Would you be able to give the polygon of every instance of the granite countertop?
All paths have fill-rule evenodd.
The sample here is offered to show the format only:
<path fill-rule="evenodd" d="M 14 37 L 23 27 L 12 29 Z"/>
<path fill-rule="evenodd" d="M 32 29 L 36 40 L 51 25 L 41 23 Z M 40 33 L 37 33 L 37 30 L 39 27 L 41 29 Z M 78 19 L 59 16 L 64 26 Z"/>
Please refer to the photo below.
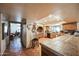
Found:
<path fill-rule="evenodd" d="M 72 35 L 65 35 L 52 39 L 48 39 L 42 38 L 46 40 L 40 42 L 41 44 L 49 48 L 50 49 L 55 51 L 63 55 L 68 56 L 79 56 L 79 37 L 76 37 Z"/>

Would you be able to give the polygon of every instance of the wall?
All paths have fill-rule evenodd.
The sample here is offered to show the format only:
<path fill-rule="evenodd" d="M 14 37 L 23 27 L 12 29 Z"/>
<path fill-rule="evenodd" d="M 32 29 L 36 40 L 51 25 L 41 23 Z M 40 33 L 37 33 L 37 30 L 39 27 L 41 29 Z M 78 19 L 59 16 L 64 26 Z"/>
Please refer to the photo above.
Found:
<path fill-rule="evenodd" d="M 5 40 L 2 40 L 2 16 L 3 18 L 2 14 L 0 14 L 1 18 L 1 24 L 0 22 L 1 32 L 0 30 L 1 34 L 1 55 L 2 55 L 6 48 L 5 42 L 6 44 Z"/>
<path fill-rule="evenodd" d="M 6 48 L 8 43 L 9 43 L 8 40 L 9 40 L 9 36 L 6 36 L 2 41 L 2 23 L 3 23 L 7 22 L 3 19 L 7 19 L 3 17 L 3 14 L 0 14 L 1 18 L 1 19 L 0 23 L 1 21 L 0 26 L 0 34 L 1 46 L 1 54 L 2 56 Z"/>
<path fill-rule="evenodd" d="M 31 29 L 32 31 L 32 25 L 30 24 L 26 24 L 26 34 L 27 32 L 26 37 L 26 48 L 30 48 L 31 46 L 31 44 L 30 43 L 33 38 L 33 35 Z"/>
<path fill-rule="evenodd" d="M 27 24 L 26 26 L 28 26 L 28 27 L 26 27 L 26 32 L 27 30 L 26 35 L 26 48 L 29 48 L 31 37 L 31 32 L 29 28 L 28 30 L 29 27 Z"/>
<path fill-rule="evenodd" d="M 2 35 L 1 32 L 2 34 L 1 23 L 1 13 L 0 16 L 0 56 L 1 54 L 1 43 Z"/>
<path fill-rule="evenodd" d="M 23 24 L 22 30 L 23 28 L 22 35 L 22 41 L 25 48 L 26 46 L 26 24 Z"/>

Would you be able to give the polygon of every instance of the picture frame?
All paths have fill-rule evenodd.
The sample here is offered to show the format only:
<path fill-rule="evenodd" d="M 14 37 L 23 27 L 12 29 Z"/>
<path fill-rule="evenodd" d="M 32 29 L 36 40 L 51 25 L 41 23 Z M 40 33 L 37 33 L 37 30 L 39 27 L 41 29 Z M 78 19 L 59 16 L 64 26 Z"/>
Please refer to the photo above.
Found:
<path fill-rule="evenodd" d="M 8 36 L 8 25 L 7 25 L 4 23 L 2 23 L 2 40 L 6 39 L 4 38 Z"/>

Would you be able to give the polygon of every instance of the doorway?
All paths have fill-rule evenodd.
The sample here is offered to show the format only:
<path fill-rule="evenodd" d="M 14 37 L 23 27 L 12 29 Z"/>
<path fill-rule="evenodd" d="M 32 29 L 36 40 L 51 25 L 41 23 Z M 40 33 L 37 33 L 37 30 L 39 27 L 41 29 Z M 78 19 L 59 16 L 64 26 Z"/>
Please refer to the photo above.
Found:
<path fill-rule="evenodd" d="M 10 23 L 10 35 L 13 35 L 13 37 L 17 37 L 16 36 L 21 38 L 21 24 L 19 23 Z"/>
<path fill-rule="evenodd" d="M 20 50 L 22 50 L 23 46 L 21 41 L 23 40 L 21 39 L 22 37 L 21 33 L 22 35 L 21 31 L 22 33 L 22 28 L 21 23 L 10 22 L 10 31 L 9 38 L 10 42 L 9 47 L 8 47 L 10 51 L 13 50 L 17 52 Z"/>
<path fill-rule="evenodd" d="M 22 35 L 22 25 L 21 27 L 22 24 L 18 22 L 17 23 L 15 22 L 10 22 L 10 30 L 9 39 L 10 41 L 14 41 L 18 39 L 19 40 L 21 40 L 19 42 L 21 43 Z M 18 43 L 18 42 L 17 41 L 17 43 Z M 21 44 L 21 45 L 22 45 L 23 44 Z"/>
<path fill-rule="evenodd" d="M 8 44 L 7 48 L 4 53 L 8 53 L 6 54 L 3 55 L 5 56 L 9 56 L 9 55 L 13 56 L 16 55 L 20 55 L 22 51 L 24 51 L 26 44 L 26 23 L 20 22 L 9 22 L 9 31 L 8 29 L 9 33 L 9 46 Z M 25 43 L 25 47 L 24 45 Z"/>

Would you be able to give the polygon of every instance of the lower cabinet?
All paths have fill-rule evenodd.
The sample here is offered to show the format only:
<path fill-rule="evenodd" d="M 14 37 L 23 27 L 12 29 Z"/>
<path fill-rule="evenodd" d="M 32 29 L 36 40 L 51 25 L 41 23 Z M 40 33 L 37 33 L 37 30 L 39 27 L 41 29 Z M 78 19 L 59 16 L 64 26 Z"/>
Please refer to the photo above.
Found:
<path fill-rule="evenodd" d="M 41 55 L 44 56 L 62 56 L 62 54 L 60 54 L 57 52 L 43 45 L 41 45 Z"/>

